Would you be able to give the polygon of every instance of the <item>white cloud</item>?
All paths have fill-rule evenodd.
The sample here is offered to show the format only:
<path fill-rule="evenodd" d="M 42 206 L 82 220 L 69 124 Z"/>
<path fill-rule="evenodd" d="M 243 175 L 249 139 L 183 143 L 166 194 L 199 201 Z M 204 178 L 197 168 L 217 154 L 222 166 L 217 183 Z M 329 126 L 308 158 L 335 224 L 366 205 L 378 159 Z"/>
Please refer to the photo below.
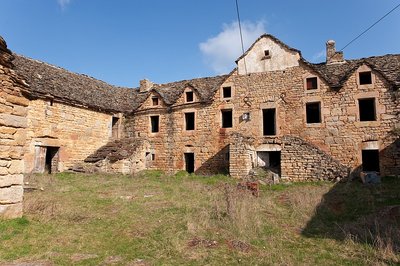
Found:
<path fill-rule="evenodd" d="M 67 5 L 69 5 L 71 1 L 72 0 L 57 0 L 58 3 L 61 8 L 61 9 L 65 9 Z"/>
<path fill-rule="evenodd" d="M 321 51 L 317 53 L 312 56 L 312 61 L 315 62 L 321 61 L 321 59 L 323 59 L 326 53 L 326 51 L 325 50 L 321 50 Z"/>
<path fill-rule="evenodd" d="M 200 43 L 199 47 L 205 59 L 206 64 L 218 74 L 226 73 L 232 70 L 235 66 L 235 61 L 242 53 L 239 28 L 237 21 L 232 23 L 223 25 L 223 30 L 216 36 L 210 38 L 204 42 Z M 260 21 L 256 23 L 248 22 L 242 22 L 242 33 L 245 50 L 261 35 L 266 32 L 265 27 L 265 21 Z"/>

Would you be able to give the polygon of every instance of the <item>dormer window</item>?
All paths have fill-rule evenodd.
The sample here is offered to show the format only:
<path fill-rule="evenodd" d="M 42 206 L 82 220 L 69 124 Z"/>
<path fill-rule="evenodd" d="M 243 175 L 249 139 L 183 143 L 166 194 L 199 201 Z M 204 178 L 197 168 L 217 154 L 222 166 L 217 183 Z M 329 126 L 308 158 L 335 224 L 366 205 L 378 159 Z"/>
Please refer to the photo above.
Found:
<path fill-rule="evenodd" d="M 158 97 L 152 97 L 152 106 L 158 106 L 159 105 L 159 101 Z"/>
<path fill-rule="evenodd" d="M 229 87 L 223 87 L 222 93 L 223 95 L 223 99 L 230 99 L 232 96 L 232 89 L 229 85 Z"/>
<path fill-rule="evenodd" d="M 371 71 L 367 71 L 363 72 L 359 72 L 359 84 L 361 85 L 365 85 L 372 84 L 372 75 Z"/>
<path fill-rule="evenodd" d="M 308 77 L 310 78 L 306 78 L 306 89 L 309 90 L 314 90 L 318 89 L 318 81 L 317 77 Z"/>
<path fill-rule="evenodd" d="M 185 93 L 186 97 L 186 101 L 187 103 L 195 101 L 194 100 L 194 95 L 193 91 L 188 91 Z"/>

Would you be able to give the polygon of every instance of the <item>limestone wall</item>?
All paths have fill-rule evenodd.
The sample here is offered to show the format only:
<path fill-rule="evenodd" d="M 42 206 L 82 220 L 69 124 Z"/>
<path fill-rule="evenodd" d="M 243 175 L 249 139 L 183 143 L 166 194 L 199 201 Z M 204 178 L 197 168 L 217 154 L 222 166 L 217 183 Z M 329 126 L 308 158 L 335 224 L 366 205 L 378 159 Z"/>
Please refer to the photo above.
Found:
<path fill-rule="evenodd" d="M 64 171 L 70 168 L 77 163 L 83 162 L 84 159 L 99 148 L 107 143 L 111 137 L 111 131 L 112 115 L 72 106 L 55 101 L 38 99 L 30 101 L 28 109 L 28 122 L 27 143 L 25 148 L 26 152 L 24 157 L 25 161 L 25 172 L 31 172 L 35 170 L 35 160 L 37 164 L 37 147 L 59 147 L 59 156 L 58 171 Z"/>
<path fill-rule="evenodd" d="M 25 89 L 25 85 L 15 74 L 10 68 L 1 65 L 2 61 L 0 59 L 0 218 L 14 218 L 22 216 L 23 186 L 23 175 L 24 163 L 22 159 L 23 153 L 23 145 L 25 144 L 27 120 L 26 118 L 28 101 L 21 95 L 21 91 Z M 0 48 L 0 58 L 2 52 Z"/>

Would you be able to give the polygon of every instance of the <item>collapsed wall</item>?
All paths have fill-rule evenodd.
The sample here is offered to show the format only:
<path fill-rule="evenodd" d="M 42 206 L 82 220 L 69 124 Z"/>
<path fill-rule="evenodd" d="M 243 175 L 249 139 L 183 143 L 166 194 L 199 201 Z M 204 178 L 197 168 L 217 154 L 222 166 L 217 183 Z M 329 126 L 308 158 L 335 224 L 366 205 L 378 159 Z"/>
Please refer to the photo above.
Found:
<path fill-rule="evenodd" d="M 27 108 L 29 101 L 23 97 L 22 92 L 26 90 L 27 85 L 12 70 L 13 66 L 12 62 L 13 58 L 11 51 L 7 49 L 5 41 L 0 37 L 0 109 L 0 203 L 0 218 L 14 218 L 22 216 L 23 186 L 23 173 L 24 169 L 23 154 L 23 148 L 26 140 L 27 114 Z"/>
<path fill-rule="evenodd" d="M 230 165 L 230 173 L 232 177 L 239 178 L 247 178 L 251 172 L 251 170 L 259 165 L 260 156 L 260 152 L 279 152 L 280 156 L 280 163 L 279 170 L 282 180 L 292 181 L 321 180 L 340 180 L 349 176 L 349 168 L 345 166 L 317 147 L 300 138 L 287 135 L 280 138 L 273 139 L 268 143 L 262 144 L 257 147 L 253 138 L 244 136 L 238 133 L 231 134 L 230 155 L 231 160 Z"/>

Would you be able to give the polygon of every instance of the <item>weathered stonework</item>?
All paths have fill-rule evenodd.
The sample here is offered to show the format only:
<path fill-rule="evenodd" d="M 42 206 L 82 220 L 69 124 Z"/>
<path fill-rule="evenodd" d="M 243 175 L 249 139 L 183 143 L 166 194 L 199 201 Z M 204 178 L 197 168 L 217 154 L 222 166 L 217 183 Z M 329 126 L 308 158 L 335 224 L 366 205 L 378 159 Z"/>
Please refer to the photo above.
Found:
<path fill-rule="evenodd" d="M 0 186 L 11 181 L 17 183 L 21 181 L 21 168 L 28 172 L 60 171 L 71 170 L 133 174 L 144 169 L 160 169 L 170 173 L 182 170 L 203 174 L 227 173 L 236 178 L 245 178 L 257 167 L 272 168 L 283 180 L 338 180 L 363 171 L 363 154 L 375 154 L 373 159 L 381 175 L 400 175 L 399 121 L 400 55 L 390 55 L 345 61 L 342 53 L 336 51 L 334 41 L 327 41 L 327 62 L 319 64 L 311 64 L 302 57 L 300 51 L 290 47 L 271 35 L 263 35 L 237 61 L 238 67 L 228 75 L 159 84 L 146 80 L 140 81 L 140 88 L 118 88 L 87 76 L 69 72 L 63 69 L 21 56 L 15 55 L 15 72 L 31 85 L 22 98 L 14 87 L 18 84 L 7 74 L 0 79 L 6 92 L 0 106 L 0 127 L 0 141 L 5 144 L 15 143 L 12 149 L 0 151 L 8 159 L 0 161 Z M 366 105 L 369 119 L 362 118 L 361 111 Z M 25 166 L 18 163 L 24 151 Z M 0 57 L 0 62 L 4 62 L 14 55 Z M 3 69 L 8 69 L 13 64 L 5 63 Z M 28 127 L 27 135 L 19 129 Z M 360 79 L 367 72 L 367 81 Z M 10 195 L 13 190 L 7 190 L 4 195 Z"/>
<path fill-rule="evenodd" d="M 23 145 L 25 144 L 27 123 L 26 112 L 28 102 L 22 95 L 22 91 L 26 91 L 26 85 L 11 68 L 13 67 L 12 61 L 13 57 L 7 48 L 4 40 L 0 37 L 0 133 L 0 218 L 14 218 L 22 216 L 23 186 L 24 161 L 22 160 L 23 152 Z"/>

